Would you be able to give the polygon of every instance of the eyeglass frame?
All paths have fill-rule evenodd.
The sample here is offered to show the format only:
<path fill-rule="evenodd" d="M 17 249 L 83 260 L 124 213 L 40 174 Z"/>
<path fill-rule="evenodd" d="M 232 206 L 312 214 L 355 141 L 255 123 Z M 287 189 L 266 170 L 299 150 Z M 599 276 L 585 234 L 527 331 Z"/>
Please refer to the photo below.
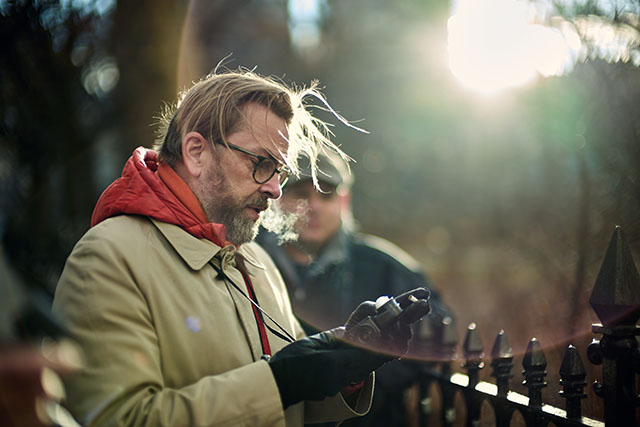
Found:
<path fill-rule="evenodd" d="M 254 157 L 258 160 L 254 165 L 252 177 L 257 184 L 263 184 L 269 181 L 277 173 L 279 176 L 278 182 L 282 188 L 288 181 L 291 175 L 291 171 L 289 167 L 276 159 L 272 156 L 270 157 L 266 157 L 253 152 L 231 143 L 227 142 L 216 141 L 216 143 Z M 256 177 L 256 172 L 261 164 L 266 161 L 273 162 L 275 167 L 269 177 L 263 181 L 259 181 Z M 280 177 L 282 173 L 287 174 L 281 182 Z"/>

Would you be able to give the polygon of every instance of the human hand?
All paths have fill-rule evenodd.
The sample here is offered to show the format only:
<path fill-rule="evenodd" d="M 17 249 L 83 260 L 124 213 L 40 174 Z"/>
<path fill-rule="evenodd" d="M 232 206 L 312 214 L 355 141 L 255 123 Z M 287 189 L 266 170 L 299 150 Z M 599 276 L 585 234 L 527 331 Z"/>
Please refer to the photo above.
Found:
<path fill-rule="evenodd" d="M 418 288 L 402 294 L 395 298 L 381 297 L 375 302 L 369 301 L 361 303 L 351 315 L 345 325 L 345 339 L 357 345 L 396 357 L 400 357 L 406 354 L 412 334 L 410 325 L 418 321 L 430 311 L 429 300 L 429 291 L 423 288 Z"/>
<path fill-rule="evenodd" d="M 395 308 L 390 317 L 388 313 L 380 313 L 375 303 L 368 301 L 359 305 L 349 317 L 344 327 L 328 330 L 296 341 L 283 348 L 268 361 L 280 393 L 284 408 L 303 400 L 321 400 L 336 393 L 348 385 L 361 381 L 373 371 L 385 363 L 406 353 L 411 334 L 410 325 L 429 312 L 429 292 L 422 287 L 403 294 L 392 300 Z M 349 331 L 360 327 L 364 322 L 382 329 L 378 340 L 370 347 L 359 346 L 350 338 Z"/>
<path fill-rule="evenodd" d="M 271 357 L 268 362 L 278 387 L 284 408 L 304 400 L 321 400 L 336 393 L 351 383 L 359 381 L 371 372 L 367 364 L 362 364 L 363 358 L 369 357 L 370 353 L 349 344 L 341 339 L 344 333 L 344 328 L 340 327 L 303 338 L 288 345 Z"/>

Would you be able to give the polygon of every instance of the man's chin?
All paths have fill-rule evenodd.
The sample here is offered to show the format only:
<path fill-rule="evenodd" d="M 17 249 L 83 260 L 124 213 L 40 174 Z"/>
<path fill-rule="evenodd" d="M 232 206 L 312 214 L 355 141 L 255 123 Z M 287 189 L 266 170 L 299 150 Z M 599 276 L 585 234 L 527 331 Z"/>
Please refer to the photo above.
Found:
<path fill-rule="evenodd" d="M 254 240 L 258 233 L 260 224 L 262 220 L 260 216 L 256 219 L 254 219 L 247 215 L 244 212 L 239 215 L 235 216 L 231 223 L 225 226 L 227 240 L 237 247 L 243 244 L 248 243 Z"/>
<path fill-rule="evenodd" d="M 258 231 L 260 231 L 260 220 L 253 221 L 251 225 L 247 224 L 242 230 L 242 231 L 237 233 L 233 232 L 231 234 L 227 233 L 228 235 L 227 239 L 236 246 L 239 246 L 251 242 L 255 239 L 258 234 Z"/>

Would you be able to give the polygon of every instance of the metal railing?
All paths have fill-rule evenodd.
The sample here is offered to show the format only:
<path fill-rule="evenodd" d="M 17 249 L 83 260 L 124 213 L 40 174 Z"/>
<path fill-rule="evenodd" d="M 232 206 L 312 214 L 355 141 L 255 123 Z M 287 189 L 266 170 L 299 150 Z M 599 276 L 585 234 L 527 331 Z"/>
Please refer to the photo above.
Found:
<path fill-rule="evenodd" d="M 444 320 L 435 337 L 437 352 L 438 364 L 425 365 L 420 382 L 420 426 L 428 426 L 432 409 L 430 390 L 434 384 L 439 390 L 441 398 L 439 425 L 445 426 L 462 425 L 461 417 L 456 413 L 455 398 L 458 393 L 462 397 L 466 411 L 464 426 L 482 426 L 482 406 L 487 402 L 494 411 L 496 427 L 509 426 L 515 413 L 520 412 L 526 426 L 612 426 L 630 427 L 639 425 L 636 408 L 640 405 L 640 398 L 636 392 L 636 375 L 640 370 L 640 352 L 638 344 L 640 329 L 636 324 L 640 316 L 640 277 L 620 227 L 616 226 L 589 301 L 601 323 L 592 325 L 592 331 L 600 336 L 599 340 L 595 339 L 586 348 L 587 359 L 593 364 L 602 366 L 601 380 L 593 384 L 593 391 L 604 403 L 604 421 L 582 416 L 582 399 L 586 398 L 586 372 L 578 348 L 568 344 L 559 370 L 560 396 L 566 400 L 564 409 L 544 404 L 542 398 L 542 389 L 546 387 L 547 361 L 541 346 L 536 338 L 530 339 L 523 360 L 523 383 L 527 390 L 527 396 L 510 390 L 514 356 L 506 335 L 502 330 L 497 336 L 490 355 L 491 376 L 495 378 L 495 384 L 479 380 L 479 372 L 484 366 L 484 348 L 475 323 L 468 326 L 462 348 L 464 374 L 452 372 L 451 365 L 457 358 L 458 339 L 454 324 Z"/>

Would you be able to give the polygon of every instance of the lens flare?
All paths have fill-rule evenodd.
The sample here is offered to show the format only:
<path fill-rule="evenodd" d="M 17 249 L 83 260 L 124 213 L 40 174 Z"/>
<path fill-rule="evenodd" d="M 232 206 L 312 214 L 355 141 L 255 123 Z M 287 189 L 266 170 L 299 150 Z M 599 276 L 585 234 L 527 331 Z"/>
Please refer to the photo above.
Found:
<path fill-rule="evenodd" d="M 527 3 L 514 0 L 481 0 L 477 1 L 463 0 L 458 4 L 457 12 L 448 20 L 449 63 L 452 72 L 463 85 L 480 92 L 491 93 L 510 87 L 521 86 L 536 79 L 540 75 L 545 76 L 558 75 L 564 72 L 572 61 L 573 55 L 563 32 L 555 28 L 532 23 L 535 12 Z M 571 42 L 575 44 L 576 40 L 572 37 Z"/>

